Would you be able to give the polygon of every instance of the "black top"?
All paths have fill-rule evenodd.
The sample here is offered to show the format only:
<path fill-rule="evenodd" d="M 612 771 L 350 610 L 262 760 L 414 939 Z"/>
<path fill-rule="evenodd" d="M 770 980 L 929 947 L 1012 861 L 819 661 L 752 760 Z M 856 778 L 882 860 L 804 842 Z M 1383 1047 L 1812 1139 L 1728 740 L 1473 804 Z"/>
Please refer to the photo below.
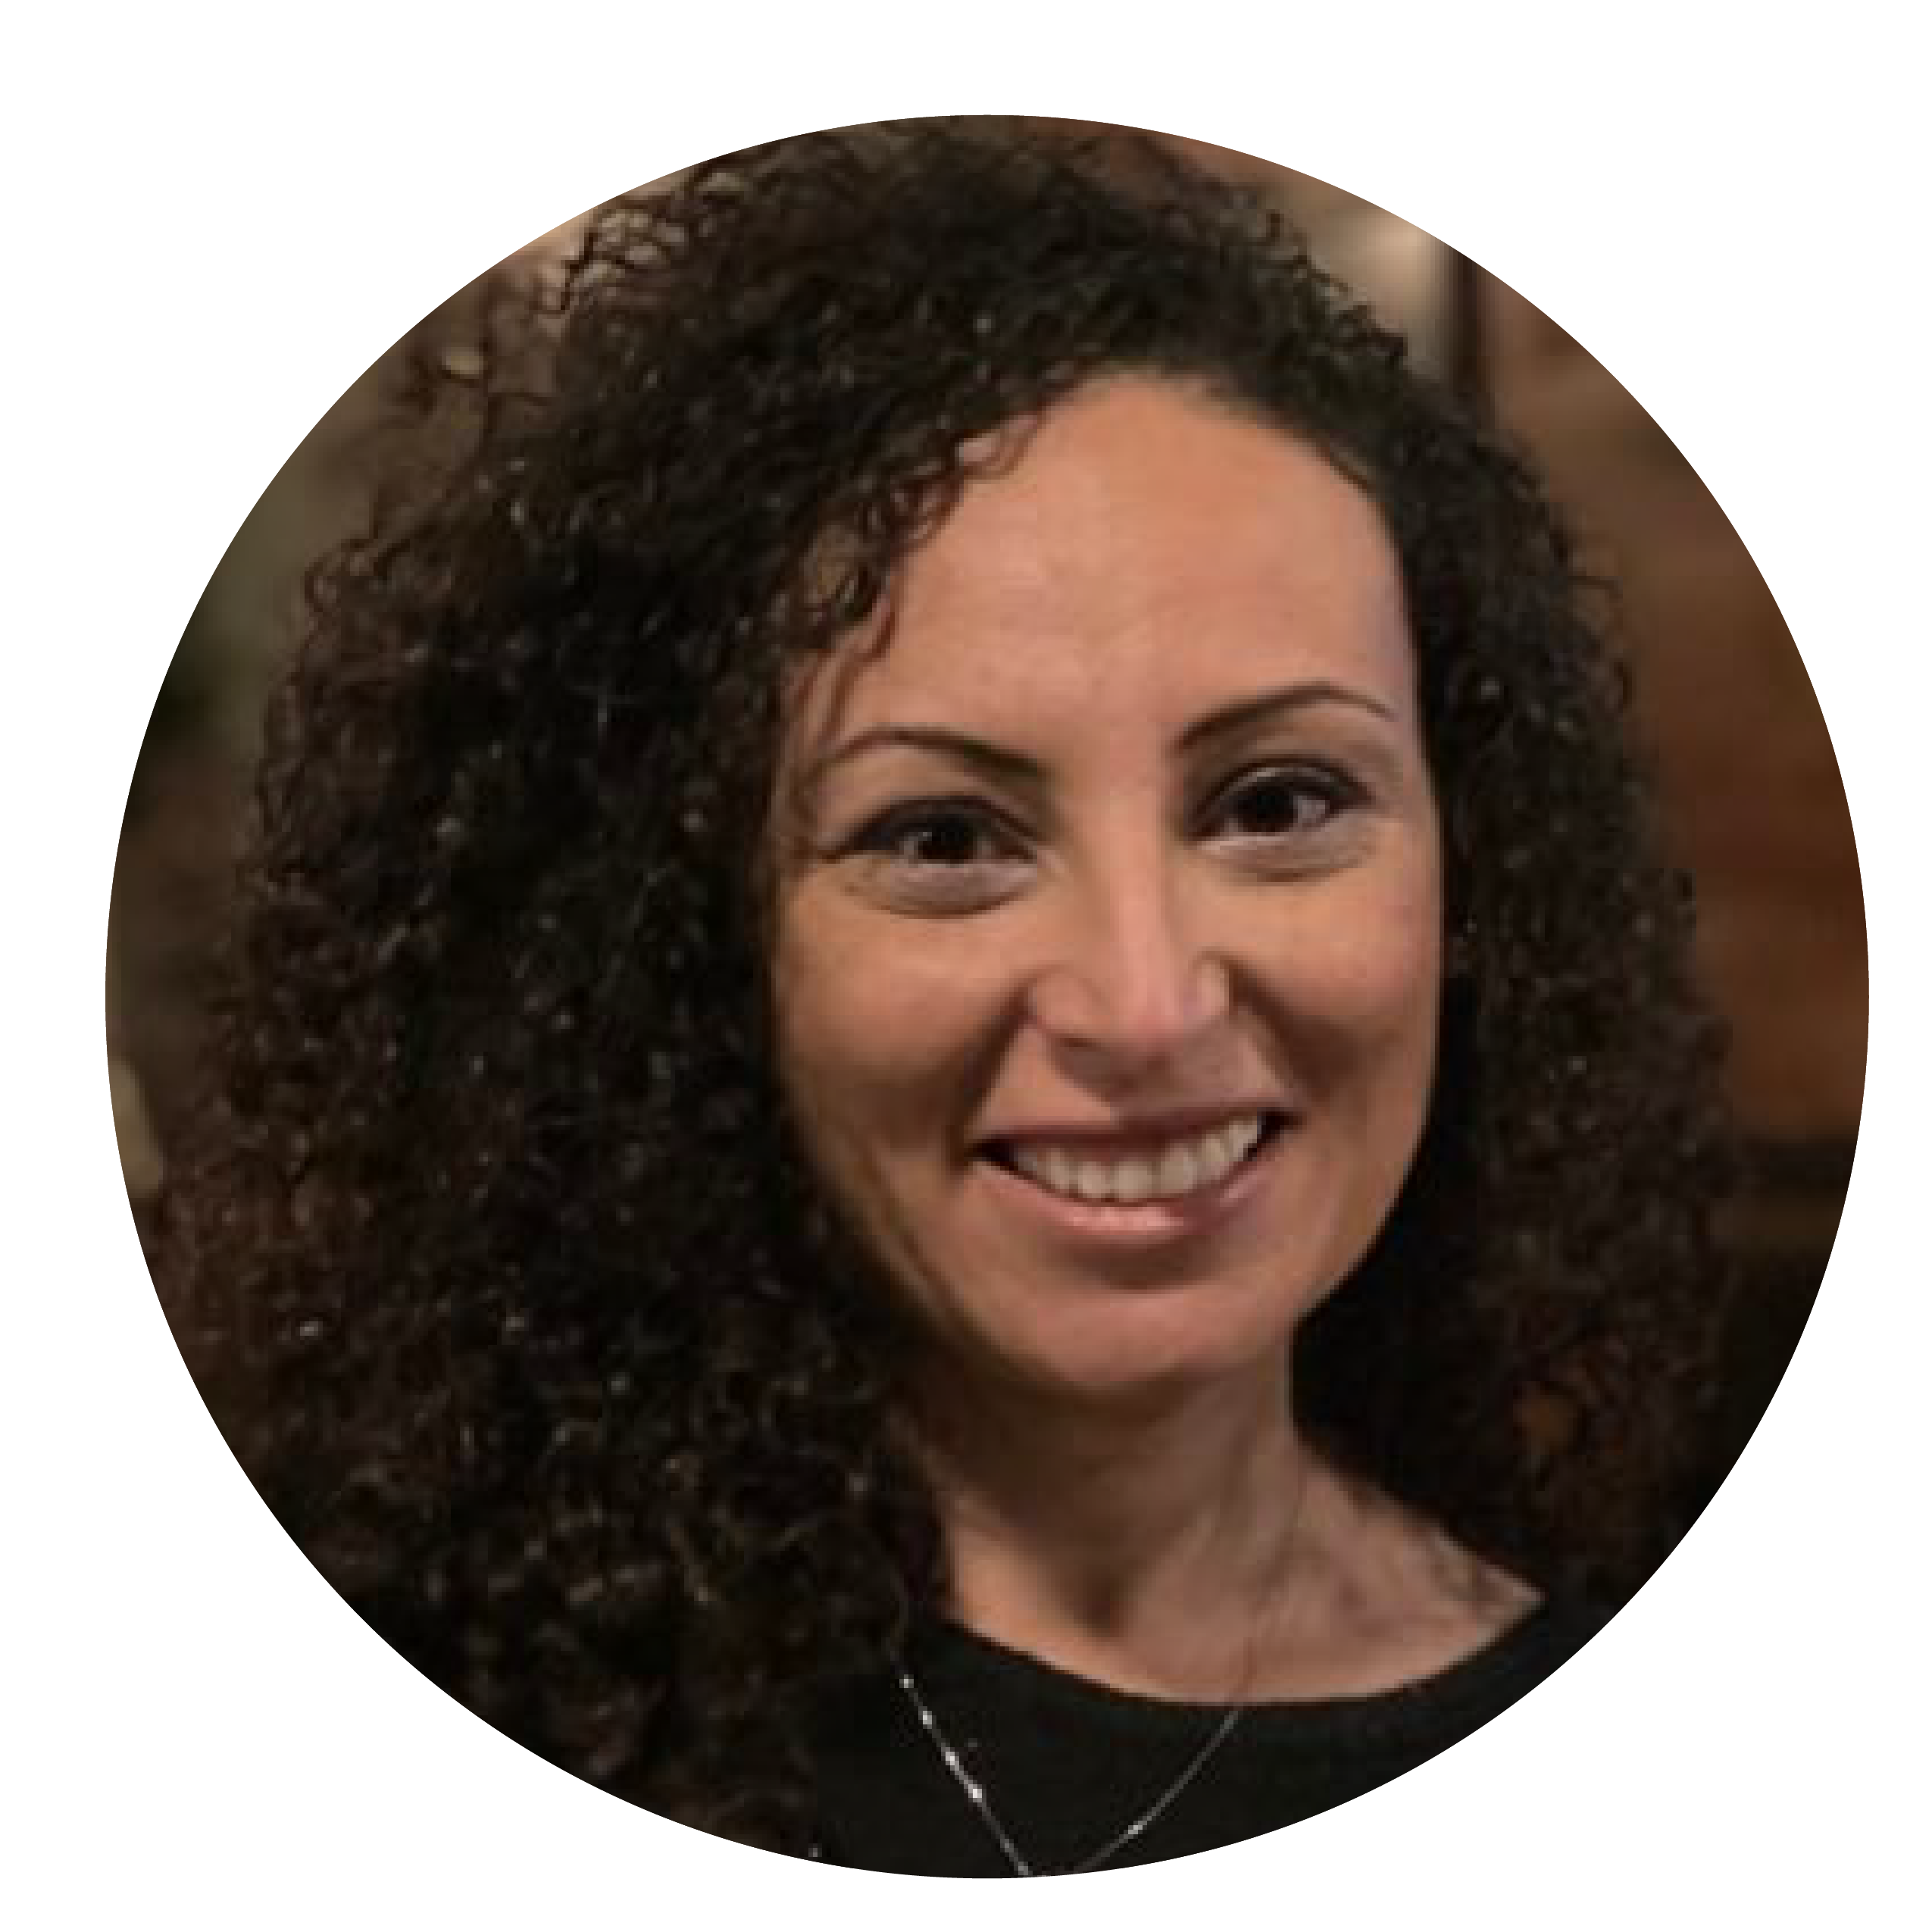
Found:
<path fill-rule="evenodd" d="M 1189 1784 L 1143 1834 L 1093 1870 L 1095 1877 L 1259 1873 L 1306 1868 L 1384 1843 L 1405 1818 L 1440 1818 L 1441 1793 L 1463 1777 L 1472 1753 L 1492 1749 L 1523 1711 L 1555 1695 L 1581 1649 L 1610 1633 L 1604 1616 L 1549 1599 L 1494 1643 L 1436 1675 L 1386 1693 L 1250 1707 Z M 925 1632 L 910 1660 L 919 1693 L 1025 1862 L 1055 1873 L 1080 1864 L 1161 1797 L 1223 1724 L 1226 1707 L 1172 1703 L 1099 1685 L 948 1624 Z M 894 1678 L 843 1699 L 818 1745 L 828 1855 L 842 1869 L 884 1876 L 1019 1876 Z"/>
<path fill-rule="evenodd" d="M 1932 1644 L 1749 1638 L 1610 1638 L 1605 1620 L 1552 1603 L 1462 1664 L 1392 1693 L 1251 1709 L 1173 1808 L 1095 1876 L 1328 1872 L 1932 1872 Z M 452 1709 L 379 1646 L 115 1642 L 0 1647 L 0 1865 L 48 1855 L 89 1868 L 164 1843 L 167 1856 L 296 1858 L 445 1861 L 555 1870 L 558 1857 L 646 1873 L 692 1865 L 608 1794 L 563 1784 L 550 1749 Z M 1153 1805 L 1221 1722 L 1221 1712 L 1118 1693 L 948 1627 L 936 1627 L 914 1651 L 913 1670 L 955 1746 L 978 1745 L 971 1761 L 1024 1857 L 1044 1867 L 1081 1861 Z M 855 1872 L 1011 1875 L 997 1845 L 888 1674 L 828 1702 L 817 1734 L 827 1838 Z"/>
<path fill-rule="evenodd" d="M 1095 1877 L 1484 1872 L 1929 1872 L 1932 1855 L 1932 1646 L 1619 1638 L 1602 1613 L 1550 1599 L 1501 1637 L 1454 1667 L 1387 1693 L 1253 1706 L 1160 1820 L 1096 1869 Z M 1027 1862 L 1051 1872 L 1083 1861 L 1152 1805 L 1216 1730 L 1224 1712 L 1112 1691 L 949 1626 L 926 1632 L 911 1658 L 915 1683 Z M 826 1850 L 833 1868 L 863 1874 L 1014 1877 L 1011 1864 L 936 1749 L 899 1684 L 889 1677 L 842 1698 L 818 1739 Z"/>

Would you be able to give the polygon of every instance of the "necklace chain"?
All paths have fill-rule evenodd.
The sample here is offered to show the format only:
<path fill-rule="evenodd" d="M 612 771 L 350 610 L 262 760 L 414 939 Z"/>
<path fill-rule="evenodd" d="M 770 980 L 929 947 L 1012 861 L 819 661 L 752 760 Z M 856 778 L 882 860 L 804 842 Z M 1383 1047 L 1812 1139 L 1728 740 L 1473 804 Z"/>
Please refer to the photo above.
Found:
<path fill-rule="evenodd" d="M 1248 1714 L 1248 1700 L 1260 1655 L 1262 1621 L 1258 1616 L 1248 1637 L 1248 1663 L 1240 1690 L 1208 1737 L 1155 1800 L 1098 1849 L 1066 1866 L 1036 1866 L 1017 1846 L 980 1784 L 964 1766 L 902 1658 L 899 1665 L 899 1684 L 948 1771 L 1019 1878 L 1084 1878 L 1165 1818 Z M 1308 1497 L 1308 1465 L 1304 1460 L 1285 1548 L 1298 1552 Z"/>
<path fill-rule="evenodd" d="M 1152 1803 L 1091 1853 L 1059 1870 L 1063 1875 L 1086 1872 L 1104 1865 L 1161 1818 L 1200 1776 L 1243 1720 L 1246 1706 L 1237 1702 L 1225 1708 L 1215 1728 L 1173 1780 L 1161 1790 Z M 900 1685 L 947 1770 L 1001 1849 L 1016 1876 L 1042 1875 L 1021 1852 L 996 1811 L 981 1784 L 967 1768 L 902 1661 L 896 1669 Z"/>

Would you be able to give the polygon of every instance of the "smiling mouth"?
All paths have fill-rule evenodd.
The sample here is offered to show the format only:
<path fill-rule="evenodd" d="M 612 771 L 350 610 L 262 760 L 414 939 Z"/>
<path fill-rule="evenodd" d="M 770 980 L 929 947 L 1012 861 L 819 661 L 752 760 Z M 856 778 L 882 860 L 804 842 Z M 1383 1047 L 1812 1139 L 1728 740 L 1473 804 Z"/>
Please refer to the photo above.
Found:
<path fill-rule="evenodd" d="M 1252 1159 L 1287 1124 L 1283 1114 L 1265 1111 L 1232 1119 L 1218 1127 L 1137 1148 L 1132 1153 L 1102 1155 L 1093 1147 L 999 1140 L 981 1149 L 984 1158 L 1052 1196 L 1074 1202 L 1125 1205 L 1179 1201 L 1218 1187 Z"/>

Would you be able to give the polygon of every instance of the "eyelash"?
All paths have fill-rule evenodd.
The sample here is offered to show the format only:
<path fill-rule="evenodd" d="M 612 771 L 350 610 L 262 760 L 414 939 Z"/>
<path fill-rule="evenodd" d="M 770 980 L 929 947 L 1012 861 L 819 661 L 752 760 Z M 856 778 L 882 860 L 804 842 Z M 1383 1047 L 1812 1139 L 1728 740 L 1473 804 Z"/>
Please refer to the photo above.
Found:
<path fill-rule="evenodd" d="M 1004 893 L 1002 869 L 1026 864 L 1033 842 L 1026 832 L 979 796 L 965 795 L 908 800 L 894 805 L 866 822 L 832 855 L 836 859 L 862 858 L 896 868 L 900 889 L 935 910 L 971 910 L 996 903 Z M 1366 791 L 1351 774 L 1327 764 L 1275 761 L 1243 770 L 1218 788 L 1197 818 L 1197 836 L 1273 853 L 1306 840 L 1366 800 Z M 1214 828 L 1229 812 L 1276 788 L 1292 797 L 1295 822 L 1273 830 L 1217 832 Z M 964 831 L 974 851 L 973 857 L 915 857 L 912 842 L 930 833 Z M 1313 823 L 1304 822 L 1299 807 L 1312 798 L 1319 811 Z"/>
<path fill-rule="evenodd" d="M 1310 831 L 1322 831 L 1368 801 L 1368 793 L 1355 778 L 1334 765 L 1254 765 L 1224 784 L 1212 804 L 1215 811 L 1225 811 L 1230 804 L 1274 784 L 1283 784 L 1300 798 L 1318 798 L 1324 811 Z M 1303 831 L 1301 826 L 1290 833 L 1258 833 L 1258 839 L 1286 839 Z"/>

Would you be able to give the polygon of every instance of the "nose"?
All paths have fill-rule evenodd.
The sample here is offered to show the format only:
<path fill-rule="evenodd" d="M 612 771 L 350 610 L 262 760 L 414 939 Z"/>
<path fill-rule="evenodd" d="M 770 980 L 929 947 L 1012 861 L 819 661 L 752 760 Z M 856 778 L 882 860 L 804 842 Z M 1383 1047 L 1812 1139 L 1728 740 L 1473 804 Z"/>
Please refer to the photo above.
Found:
<path fill-rule="evenodd" d="M 1068 896 L 1055 931 L 1051 957 L 1031 983 L 1030 1017 L 1057 1044 L 1123 1076 L 1137 1075 L 1183 1057 L 1228 1017 L 1233 992 L 1227 964 L 1211 940 L 1208 915 L 1174 866 L 1140 857 L 1114 865 Z"/>

